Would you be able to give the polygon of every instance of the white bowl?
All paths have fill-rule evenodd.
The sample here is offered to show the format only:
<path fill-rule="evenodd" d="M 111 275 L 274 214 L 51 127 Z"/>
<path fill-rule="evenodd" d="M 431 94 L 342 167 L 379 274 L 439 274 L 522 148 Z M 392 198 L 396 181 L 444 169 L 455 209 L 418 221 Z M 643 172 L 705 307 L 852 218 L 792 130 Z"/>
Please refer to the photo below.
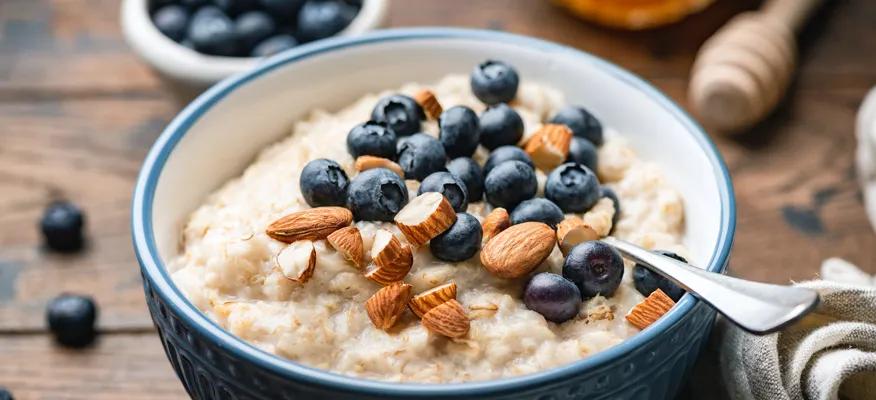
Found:
<path fill-rule="evenodd" d="M 253 57 L 229 57 L 205 55 L 183 46 L 164 35 L 155 27 L 151 19 L 148 6 L 149 0 L 122 0 L 121 17 L 123 34 L 130 47 L 146 62 L 174 85 L 183 85 L 185 94 L 198 92 L 231 75 L 249 70 L 263 60 Z M 389 0 L 364 0 L 360 11 L 349 25 L 336 36 L 355 36 L 378 28 L 384 22 Z"/>

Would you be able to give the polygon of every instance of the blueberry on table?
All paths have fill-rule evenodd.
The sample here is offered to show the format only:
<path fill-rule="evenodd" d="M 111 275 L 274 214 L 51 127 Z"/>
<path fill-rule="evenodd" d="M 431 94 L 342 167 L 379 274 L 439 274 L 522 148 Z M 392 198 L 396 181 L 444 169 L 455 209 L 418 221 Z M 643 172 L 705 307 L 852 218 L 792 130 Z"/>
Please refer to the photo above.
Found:
<path fill-rule="evenodd" d="M 508 145 L 515 145 L 522 139 L 524 131 L 524 124 L 522 119 L 516 111 L 508 105 L 504 103 L 499 103 L 488 108 L 480 115 L 480 143 L 488 149 L 493 150 L 501 146 Z"/>
<path fill-rule="evenodd" d="M 590 209 L 601 197 L 600 185 L 596 176 L 590 169 L 580 164 L 572 163 L 565 163 L 556 168 L 548 175 L 544 190 L 545 197 L 555 203 L 565 212 L 581 213 Z"/>
<path fill-rule="evenodd" d="M 459 178 L 448 172 L 439 171 L 431 174 L 423 180 L 418 190 L 418 195 L 428 192 L 434 192 L 441 193 L 448 201 L 456 212 L 462 212 L 466 210 L 468 205 L 466 184 Z"/>
<path fill-rule="evenodd" d="M 298 45 L 297 40 L 292 35 L 286 34 L 279 34 L 270 37 L 262 41 L 255 46 L 250 54 L 253 57 L 265 57 L 273 55 L 292 48 Z"/>
<path fill-rule="evenodd" d="M 348 189 L 347 205 L 357 221 L 379 221 L 392 222 L 393 218 L 408 202 L 408 190 L 401 178 L 395 173 L 385 168 L 374 168 L 359 173 L 351 182 Z"/>
<path fill-rule="evenodd" d="M 567 161 L 581 164 L 594 171 L 597 171 L 598 159 L 597 147 L 591 142 L 584 138 L 575 136 L 571 139 Z"/>
<path fill-rule="evenodd" d="M 533 276 L 525 286 L 523 300 L 527 308 L 540 314 L 547 320 L 556 323 L 562 323 L 576 316 L 581 308 L 581 293 L 575 284 L 559 275 L 547 272 L 543 272 Z"/>
<path fill-rule="evenodd" d="M 484 177 L 480 165 L 470 157 L 460 157 L 452 160 L 446 165 L 446 169 L 452 174 L 463 181 L 467 191 L 469 203 L 481 201 L 483 194 Z"/>
<path fill-rule="evenodd" d="M 97 309 L 93 300 L 89 297 L 70 294 L 62 294 L 49 302 L 46 312 L 48 325 L 57 342 L 65 346 L 74 347 L 83 347 L 91 343 L 96 335 L 95 323 L 97 314 Z"/>
<path fill-rule="evenodd" d="M 444 148 L 440 142 L 432 136 L 421 133 L 417 133 L 409 137 L 404 140 L 400 140 L 397 147 L 398 163 L 404 171 L 406 179 L 413 179 L 421 181 L 431 174 L 445 169 L 446 155 Z"/>
<path fill-rule="evenodd" d="M 411 97 L 399 94 L 395 94 L 380 99 L 372 111 L 371 118 L 374 121 L 386 124 L 397 136 L 407 136 L 419 132 L 421 128 L 421 120 L 425 119 L 425 115 L 420 105 Z"/>
<path fill-rule="evenodd" d="M 488 60 L 475 67 L 470 76 L 470 83 L 472 91 L 476 97 L 486 104 L 491 105 L 502 103 L 506 103 L 514 99 L 516 95 L 519 83 L 519 78 L 515 69 L 504 62 L 492 60 Z"/>
<path fill-rule="evenodd" d="M 534 198 L 521 202 L 518 206 L 514 208 L 510 215 L 511 224 L 515 225 L 520 223 L 532 221 L 545 223 L 553 229 L 564 219 L 564 215 L 561 209 L 550 200 L 543 198 Z"/>
<path fill-rule="evenodd" d="M 299 183 L 301 192 L 305 200 L 311 207 L 332 206 L 342 206 L 346 203 L 349 180 L 345 172 L 338 163 L 332 160 L 324 159 L 316 159 L 307 163 L 301 172 Z"/>
<path fill-rule="evenodd" d="M 603 143 L 603 129 L 601 123 L 592 114 L 582 107 L 566 106 L 559 110 L 557 114 L 550 120 L 551 123 L 558 124 L 563 124 L 569 127 L 575 136 L 583 138 L 588 140 L 596 146 L 601 146 Z"/>
<path fill-rule="evenodd" d="M 619 198 L 614 190 L 609 187 L 605 186 L 601 186 L 600 190 L 601 196 L 599 197 L 606 197 L 610 199 L 613 203 L 614 208 L 615 212 L 612 218 L 612 224 L 615 225 L 619 219 L 621 214 L 621 206 Z"/>
<path fill-rule="evenodd" d="M 520 161 L 528 165 L 532 168 L 535 168 L 531 157 L 522 149 L 516 146 L 509 145 L 499 147 L 492 151 L 484 165 L 483 170 L 484 176 L 487 176 L 494 167 L 506 161 L 515 160 Z"/>
<path fill-rule="evenodd" d="M 452 158 L 461 157 L 470 157 L 475 151 L 479 143 L 480 135 L 480 130 L 478 117 L 476 113 L 468 107 L 462 106 L 454 106 L 442 112 L 438 120 L 439 130 L 439 139 L 442 143 L 448 156 Z"/>
<path fill-rule="evenodd" d="M 364 155 L 368 155 L 380 157 L 392 160 L 396 160 L 397 136 L 393 131 L 387 128 L 385 124 L 372 121 L 368 121 L 354 126 L 347 135 L 346 143 L 348 152 L 354 159 Z"/>
<path fill-rule="evenodd" d="M 335 35 L 344 29 L 355 17 L 358 11 L 356 7 L 348 4 L 340 0 L 307 0 L 298 13 L 297 24 L 297 37 L 304 41 L 311 41 L 326 38 Z"/>
<path fill-rule="evenodd" d="M 623 260 L 619 252 L 612 247 L 600 241 L 588 241 L 573 247 L 567 255 L 562 270 L 562 276 L 575 283 L 579 288 L 584 298 L 588 298 L 600 295 L 607 297 L 612 296 L 620 284 L 624 270 Z"/>
<path fill-rule="evenodd" d="M 258 0 L 262 8 L 279 20 L 288 20 L 295 17 L 305 2 L 304 0 Z"/>
<path fill-rule="evenodd" d="M 59 201 L 51 204 L 46 208 L 40 222 L 40 228 L 43 235 L 44 241 L 48 249 L 61 252 L 70 252 L 80 250 L 84 244 L 84 237 L 83 230 L 85 219 L 81 210 L 75 205 L 69 202 L 63 201 Z"/>
<path fill-rule="evenodd" d="M 634 268 L 633 275 L 635 289 L 644 296 L 648 296 L 653 292 L 659 288 L 669 296 L 673 301 L 678 302 L 684 294 L 685 291 L 667 278 L 637 263 Z M 667 256 L 687 264 L 687 260 L 675 253 L 662 250 L 655 250 L 654 252 L 662 255 Z"/>
<path fill-rule="evenodd" d="M 458 262 L 466 260 L 475 255 L 479 249 L 482 239 L 482 228 L 480 223 L 473 215 L 466 213 L 458 213 L 457 218 L 453 225 L 444 232 L 431 239 L 429 244 L 432 254 L 437 258 L 444 261 L 453 262 Z"/>
<path fill-rule="evenodd" d="M 523 162 L 514 160 L 504 162 L 493 168 L 486 177 L 484 185 L 486 198 L 489 203 L 496 207 L 502 207 L 508 209 L 514 209 L 518 204 L 535 196 L 538 186 L 537 178 L 532 167 Z"/>
<path fill-rule="evenodd" d="M 14 400 L 14 399 L 11 392 L 7 389 L 1 386 L 0 387 L 0 400 Z"/>
<path fill-rule="evenodd" d="M 189 14 L 186 8 L 178 5 L 169 5 L 159 8 L 154 12 L 152 17 L 155 27 L 163 34 L 173 40 L 179 42 L 185 38 L 189 20 Z"/>
<path fill-rule="evenodd" d="M 194 15 L 188 29 L 188 38 L 194 46 L 196 51 L 209 55 L 226 56 L 235 56 L 238 52 L 238 44 L 235 32 L 235 26 L 231 19 L 218 8 L 210 6 L 200 8 Z"/>
<path fill-rule="evenodd" d="M 240 45 L 249 52 L 259 43 L 270 36 L 275 32 L 276 28 L 273 18 L 263 11 L 254 10 L 240 14 L 235 20 L 235 34 Z"/>

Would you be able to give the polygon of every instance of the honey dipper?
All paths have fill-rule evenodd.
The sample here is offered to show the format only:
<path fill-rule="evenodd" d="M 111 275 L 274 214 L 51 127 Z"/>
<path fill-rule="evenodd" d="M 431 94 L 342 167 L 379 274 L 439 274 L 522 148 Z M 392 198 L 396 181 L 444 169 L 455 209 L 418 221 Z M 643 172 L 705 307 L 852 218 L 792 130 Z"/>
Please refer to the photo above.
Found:
<path fill-rule="evenodd" d="M 822 0 L 767 0 L 759 11 L 742 13 L 731 20 L 703 44 L 698 53 L 692 70 L 689 88 L 689 100 L 701 120 L 707 125 L 723 132 L 738 132 L 757 123 L 773 110 L 786 91 L 796 67 L 796 41 L 795 34 Z"/>

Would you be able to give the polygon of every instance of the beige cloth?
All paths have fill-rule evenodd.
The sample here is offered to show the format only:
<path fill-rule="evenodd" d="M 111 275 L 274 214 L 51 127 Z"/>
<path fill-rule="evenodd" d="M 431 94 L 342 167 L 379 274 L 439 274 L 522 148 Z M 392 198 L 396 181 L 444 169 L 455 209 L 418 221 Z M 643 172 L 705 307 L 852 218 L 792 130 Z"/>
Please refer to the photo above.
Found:
<path fill-rule="evenodd" d="M 821 296 L 821 302 L 817 310 L 799 323 L 779 333 L 762 336 L 751 335 L 722 319 L 718 325 L 722 339 L 720 346 L 722 373 L 730 398 L 737 399 L 770 400 L 801 399 L 815 400 L 830 399 L 876 399 L 876 288 L 872 277 L 841 260 L 830 259 L 822 267 L 822 275 L 826 280 L 806 282 L 797 285 L 817 290 Z"/>

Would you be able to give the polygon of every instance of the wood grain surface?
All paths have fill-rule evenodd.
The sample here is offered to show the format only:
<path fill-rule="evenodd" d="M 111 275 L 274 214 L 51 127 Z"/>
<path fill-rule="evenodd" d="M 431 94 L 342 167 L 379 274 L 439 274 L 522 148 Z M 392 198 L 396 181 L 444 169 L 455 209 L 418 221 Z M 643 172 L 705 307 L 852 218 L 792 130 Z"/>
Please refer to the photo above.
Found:
<path fill-rule="evenodd" d="M 19 399 L 136 399 L 181 398 L 185 395 L 160 349 L 144 304 L 138 268 L 131 249 L 128 223 L 130 197 L 136 173 L 148 147 L 179 108 L 155 75 L 130 52 L 120 34 L 117 0 L 0 0 L 0 386 L 9 387 Z M 814 278 L 823 258 L 842 256 L 871 272 L 876 272 L 876 236 L 866 220 L 853 170 L 854 115 L 864 95 L 876 82 L 876 24 L 876 4 L 870 0 L 837 0 L 821 10 L 802 36 L 800 71 L 784 103 L 767 120 L 747 134 L 734 138 L 714 137 L 732 172 L 740 215 L 730 271 L 736 275 L 775 283 Z M 642 75 L 685 107 L 687 78 L 697 47 L 734 13 L 758 6 L 755 0 L 724 0 L 676 25 L 645 32 L 621 32 L 588 25 L 543 0 L 395 0 L 387 23 L 392 26 L 445 25 L 497 29 L 549 39 L 594 53 Z M 91 348 L 77 352 L 55 348 L 45 333 L 43 309 L 48 300 L 64 290 L 92 294 L 100 304 L 101 341 Z M 78 255 L 54 255 L 42 250 L 36 224 L 44 206 L 58 196 L 80 203 L 87 213 L 88 249 Z M 687 389 L 689 397 L 715 396 L 714 385 L 699 384 Z"/>

